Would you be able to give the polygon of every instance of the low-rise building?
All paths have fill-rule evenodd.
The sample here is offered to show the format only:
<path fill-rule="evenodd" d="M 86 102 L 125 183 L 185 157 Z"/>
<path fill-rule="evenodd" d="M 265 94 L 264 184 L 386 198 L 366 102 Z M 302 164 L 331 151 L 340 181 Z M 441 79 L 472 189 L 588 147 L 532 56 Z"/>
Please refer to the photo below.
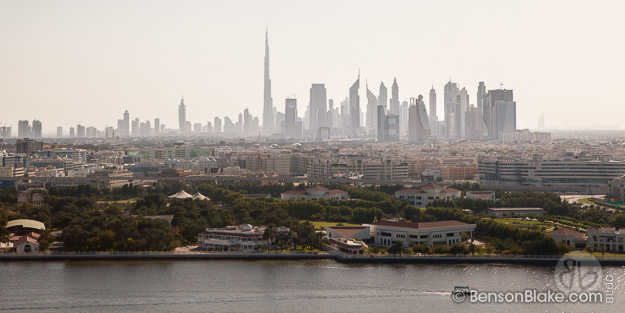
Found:
<path fill-rule="evenodd" d="M 604 249 L 606 251 L 616 251 L 623 252 L 625 243 L 625 231 L 615 229 L 614 227 L 608 227 L 594 228 L 588 228 L 588 246 L 589 246 L 596 250 Z"/>
<path fill-rule="evenodd" d="M 352 238 L 357 238 L 361 239 L 366 240 L 371 238 L 370 230 L 370 226 L 326 226 L 326 237 L 330 239 Z"/>
<path fill-rule="evenodd" d="M 345 238 L 340 238 L 336 239 L 332 238 L 328 240 L 330 244 L 339 251 L 344 253 L 351 254 L 363 254 L 368 247 L 363 241 Z"/>
<path fill-rule="evenodd" d="M 545 233 L 553 238 L 556 243 L 562 243 L 569 246 L 573 249 L 583 249 L 587 246 L 587 241 L 586 234 L 572 230 L 564 228 L 559 229 L 551 232 Z"/>
<path fill-rule="evenodd" d="M 495 192 L 493 191 L 466 191 L 466 195 L 465 195 L 467 199 L 482 200 L 495 200 Z"/>
<path fill-rule="evenodd" d="M 237 226 L 229 226 L 225 228 L 208 229 L 198 234 L 198 248 L 204 249 L 210 251 L 253 251 L 259 249 L 263 244 L 263 235 L 266 228 L 264 227 L 255 227 L 249 224 L 245 224 Z"/>
<path fill-rule="evenodd" d="M 545 210 L 541 208 L 488 208 L 487 211 L 488 214 L 493 215 L 497 217 L 503 216 L 526 215 L 541 215 L 545 214 Z"/>
<path fill-rule="evenodd" d="M 403 189 L 395 192 L 395 198 L 407 200 L 411 204 L 418 207 L 425 207 L 429 202 L 440 199 L 453 200 L 461 198 L 461 191 L 453 188 L 449 188 L 435 184 L 429 184 L 429 185 L 416 189 L 412 188 L 408 189 Z"/>
<path fill-rule="evenodd" d="M 469 224 L 453 220 L 448 221 L 429 222 L 419 223 L 387 221 L 382 221 L 362 225 L 365 226 L 370 226 L 371 230 L 374 235 L 376 245 L 385 246 L 389 246 L 398 241 L 402 241 L 405 246 L 409 247 L 415 244 L 421 244 L 429 246 L 439 243 L 451 245 L 462 241 L 462 233 L 469 233 L 471 237 L 474 230 L 475 230 L 476 224 Z"/>
<path fill-rule="evenodd" d="M 348 198 L 348 192 L 338 189 L 333 189 L 331 190 L 327 188 L 319 186 L 314 186 L 303 190 L 292 190 L 282 193 L 281 194 L 281 200 L 295 200 L 299 199 L 304 200 L 347 200 Z"/>

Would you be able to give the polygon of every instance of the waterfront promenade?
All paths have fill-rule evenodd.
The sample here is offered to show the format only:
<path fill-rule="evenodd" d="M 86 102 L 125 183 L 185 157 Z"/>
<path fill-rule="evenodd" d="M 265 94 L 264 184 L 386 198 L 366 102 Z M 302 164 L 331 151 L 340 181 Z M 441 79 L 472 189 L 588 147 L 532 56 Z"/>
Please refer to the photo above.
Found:
<path fill-rule="evenodd" d="M 338 252 L 310 252 L 288 251 L 258 253 L 254 252 L 226 252 L 164 251 L 118 251 L 116 252 L 59 252 L 37 253 L 6 253 L 0 254 L 0 261 L 4 262 L 11 261 L 72 261 L 95 260 L 107 261 L 124 260 L 246 260 L 250 261 L 259 260 L 332 260 L 343 263 L 397 263 L 408 264 L 412 263 L 433 264 L 443 263 L 450 264 L 470 264 L 491 263 L 545 265 L 555 265 L 562 256 L 556 255 L 422 255 L 406 254 L 402 255 L 378 254 L 350 255 Z M 589 260 L 595 258 L 603 265 L 610 265 L 621 266 L 625 265 L 625 255 L 594 256 L 575 254 L 566 257 L 579 260 Z"/>

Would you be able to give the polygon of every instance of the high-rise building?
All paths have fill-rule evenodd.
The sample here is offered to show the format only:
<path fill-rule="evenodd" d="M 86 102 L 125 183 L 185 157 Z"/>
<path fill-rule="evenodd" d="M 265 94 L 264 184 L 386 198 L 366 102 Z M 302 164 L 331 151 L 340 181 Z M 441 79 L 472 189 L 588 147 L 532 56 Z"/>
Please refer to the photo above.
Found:
<path fill-rule="evenodd" d="M 326 89 L 324 84 L 312 84 L 310 91 L 309 116 L 309 126 L 312 134 L 316 134 L 318 128 L 326 126 L 325 120 L 325 116 L 327 111 L 327 96 Z"/>
<path fill-rule="evenodd" d="M 426 139 L 430 136 L 430 125 L 422 95 L 419 95 L 417 100 L 410 104 L 409 111 L 409 119 L 408 142 L 413 143 L 420 142 Z"/>
<path fill-rule="evenodd" d="M 429 93 L 429 116 L 430 126 L 431 132 L 433 136 L 439 136 L 438 129 L 437 103 L 436 100 L 436 92 L 432 85 L 432 87 Z"/>
<path fill-rule="evenodd" d="M 377 107 L 376 125 L 377 138 L 379 142 L 386 141 L 385 134 L 387 133 L 385 132 L 386 126 L 386 109 L 384 105 L 381 104 L 377 106 Z"/>
<path fill-rule="evenodd" d="M 194 123 L 193 126 L 193 132 L 196 133 L 201 133 L 202 131 L 202 124 L 200 123 Z"/>
<path fill-rule="evenodd" d="M 25 120 L 20 120 L 18 123 L 18 139 L 27 138 L 31 138 L 30 129 L 29 121 Z"/>
<path fill-rule="evenodd" d="M 74 127 L 70 127 L 69 132 L 69 134 L 70 138 L 74 138 L 75 136 L 75 129 Z"/>
<path fill-rule="evenodd" d="M 154 121 L 154 135 L 157 136 L 159 134 L 160 130 L 160 120 L 159 118 L 155 118 Z"/>
<path fill-rule="evenodd" d="M 243 116 L 243 134 L 245 135 L 249 135 L 251 129 L 251 125 L 252 119 L 251 115 L 249 112 L 248 108 L 247 107 L 244 111 Z"/>
<path fill-rule="evenodd" d="M 139 118 L 135 118 L 132 122 L 132 128 L 131 133 L 132 137 L 139 137 L 140 135 L 140 122 Z"/>
<path fill-rule="evenodd" d="M 487 96 L 487 106 L 490 113 L 488 133 L 488 139 L 500 139 L 503 132 L 514 132 L 516 129 L 516 105 L 513 96 L 513 90 L 498 89 L 496 90 L 489 90 Z"/>
<path fill-rule="evenodd" d="M 350 121 L 350 126 L 352 130 L 352 135 L 356 134 L 360 128 L 360 100 L 358 90 L 359 92 L 359 85 L 360 75 L 359 73 L 358 78 L 350 88 L 349 91 L 349 115 L 351 116 Z"/>
<path fill-rule="evenodd" d="M 460 130 L 458 138 L 466 138 L 467 125 L 466 124 L 466 115 L 469 104 L 469 96 L 467 90 L 463 87 L 458 93 L 458 100 L 457 113 L 458 111 L 457 118 L 458 116 L 457 129 Z"/>
<path fill-rule="evenodd" d="M 396 115 L 400 115 L 400 102 L 398 96 L 398 85 L 395 77 L 394 79 L 391 92 L 392 92 L 390 104 L 390 108 L 391 114 Z"/>
<path fill-rule="evenodd" d="M 385 109 L 386 110 L 388 106 L 388 100 L 387 89 L 382 81 L 379 88 L 378 103 L 378 104 L 383 106 Z"/>
<path fill-rule="evenodd" d="M 396 142 L 400 140 L 399 136 L 400 132 L 400 120 L 398 115 L 397 115 L 390 114 L 386 116 L 385 125 L 385 129 L 384 140 L 387 141 L 392 141 Z"/>
<path fill-rule="evenodd" d="M 126 110 L 123 115 L 123 127 L 124 128 L 120 129 L 122 138 L 123 137 L 129 137 L 130 135 L 130 120 L 128 111 Z"/>
<path fill-rule="evenodd" d="M 400 124 L 399 122 L 400 135 L 407 135 L 408 133 L 409 108 L 409 104 L 408 101 L 403 101 L 400 106 L 399 113 L 398 117 L 399 115 Z"/>
<path fill-rule="evenodd" d="M 56 130 L 57 138 L 61 138 L 63 135 L 63 129 L 60 125 Z"/>
<path fill-rule="evenodd" d="M 42 138 L 42 125 L 41 121 L 37 120 L 33 120 L 32 127 L 32 134 L 33 138 L 38 139 Z"/>
<path fill-rule="evenodd" d="M 222 131 L 222 122 L 220 118 L 219 117 L 215 117 L 214 120 L 214 129 L 215 133 L 221 133 Z"/>
<path fill-rule="evenodd" d="M 273 112 L 273 101 L 271 93 L 271 80 L 269 74 L 269 54 L 268 35 L 268 31 L 266 30 L 265 52 L 264 65 L 264 96 L 263 119 L 263 126 L 265 134 L 270 134 L 274 132 L 275 128 L 275 122 Z"/>
<path fill-rule="evenodd" d="M 487 101 L 488 100 L 487 95 L 486 88 L 484 82 L 479 82 L 477 94 L 476 104 L 477 112 L 480 118 L 476 126 L 479 131 L 480 137 L 479 139 L 488 137 L 488 126 L 490 122 L 490 112 Z"/>
<path fill-rule="evenodd" d="M 458 88 L 456 83 L 449 81 L 444 88 L 444 111 L 445 133 L 446 138 L 460 138 L 461 131 L 458 129 L 458 125 L 460 117 L 459 107 L 460 105 L 458 95 Z"/>
<path fill-rule="evenodd" d="M 76 137 L 80 138 L 84 138 L 86 135 L 86 130 L 85 126 L 78 124 L 76 128 Z"/>
<path fill-rule="evenodd" d="M 180 104 L 178 108 L 179 124 L 179 132 L 182 133 L 189 131 L 190 130 L 186 128 L 186 121 L 187 123 L 186 116 L 186 106 L 184 103 L 184 98 L 182 98 Z"/>
<path fill-rule="evenodd" d="M 296 131 L 297 119 L 297 100 L 293 98 L 286 98 L 285 101 L 285 124 L 284 133 L 287 138 L 295 138 L 297 133 Z"/>
<path fill-rule="evenodd" d="M 367 103 L 367 108 L 365 124 L 368 133 L 375 133 L 377 126 L 377 112 L 378 100 L 376 96 L 370 91 L 366 83 Z"/>
<path fill-rule="evenodd" d="M 11 136 L 11 127 L 3 126 L 1 127 L 0 128 L 0 138 L 10 138 Z"/>

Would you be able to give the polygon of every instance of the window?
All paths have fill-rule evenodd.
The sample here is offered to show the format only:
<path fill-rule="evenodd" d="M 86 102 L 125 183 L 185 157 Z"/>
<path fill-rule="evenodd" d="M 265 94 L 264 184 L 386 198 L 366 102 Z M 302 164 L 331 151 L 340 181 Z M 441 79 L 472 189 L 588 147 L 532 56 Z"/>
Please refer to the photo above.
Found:
<path fill-rule="evenodd" d="M 423 239 L 427 239 L 428 237 L 428 235 L 421 235 L 420 238 Z"/>
<path fill-rule="evenodd" d="M 434 234 L 433 233 L 432 238 L 437 239 L 438 238 L 442 238 L 442 234 Z"/>
<path fill-rule="evenodd" d="M 447 233 L 447 235 L 445 236 L 449 237 L 453 237 L 454 235 L 453 231 L 452 233 Z"/>

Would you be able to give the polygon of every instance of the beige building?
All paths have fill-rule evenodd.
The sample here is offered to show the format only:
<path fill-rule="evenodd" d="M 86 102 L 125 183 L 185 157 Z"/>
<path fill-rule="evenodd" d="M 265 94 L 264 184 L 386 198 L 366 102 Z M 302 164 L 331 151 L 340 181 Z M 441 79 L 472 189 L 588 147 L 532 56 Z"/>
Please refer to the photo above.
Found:
<path fill-rule="evenodd" d="M 411 204 L 418 207 L 424 207 L 430 202 L 436 200 L 442 199 L 453 200 L 461 198 L 461 191 L 453 188 L 449 188 L 435 184 L 429 184 L 429 185 L 422 187 L 419 189 L 403 189 L 395 192 L 395 197 L 399 199 L 403 199 L 408 201 Z"/>

